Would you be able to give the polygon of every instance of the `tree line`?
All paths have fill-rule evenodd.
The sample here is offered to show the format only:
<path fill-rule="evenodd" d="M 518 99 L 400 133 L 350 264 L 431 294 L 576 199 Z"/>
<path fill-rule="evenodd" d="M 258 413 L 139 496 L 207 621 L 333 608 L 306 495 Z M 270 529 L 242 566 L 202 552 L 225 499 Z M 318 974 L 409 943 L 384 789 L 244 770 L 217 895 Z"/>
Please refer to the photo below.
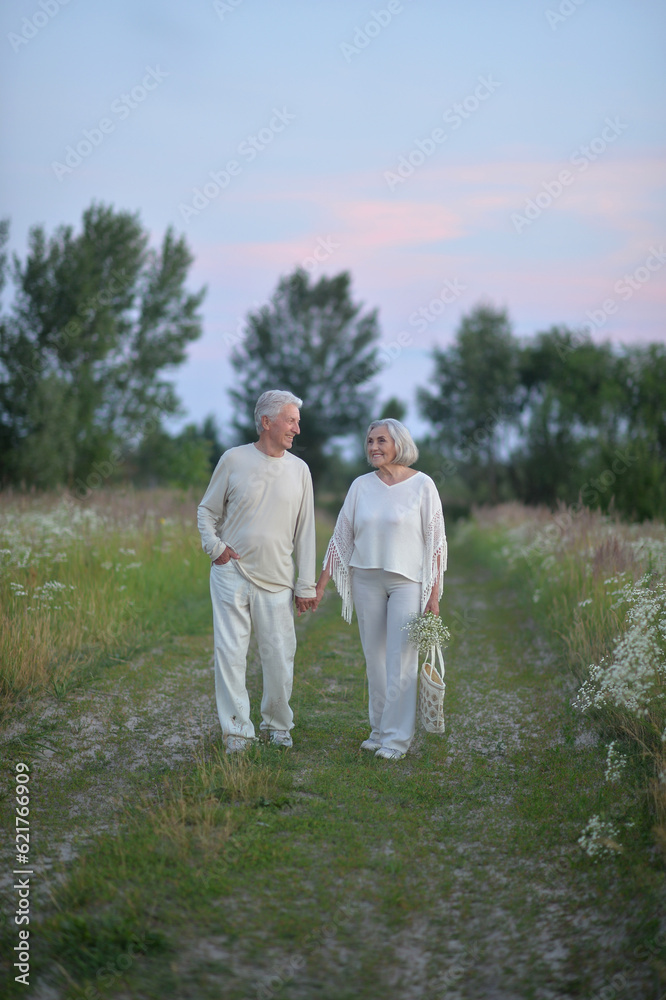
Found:
<path fill-rule="evenodd" d="M 137 215 L 94 204 L 84 213 L 80 233 L 65 225 L 48 238 L 41 226 L 31 229 L 25 261 L 7 259 L 8 222 L 0 223 L 0 289 L 10 279 L 14 298 L 0 321 L 0 483 L 3 487 L 48 489 L 66 487 L 82 498 L 104 483 L 167 484 L 202 488 L 224 448 L 255 437 L 252 413 L 257 396 L 267 388 L 287 387 L 303 399 L 302 431 L 294 450 L 309 463 L 318 492 L 340 496 L 363 462 L 343 458 L 335 445 L 346 434 L 356 434 L 375 415 L 404 417 L 406 404 L 397 398 L 378 404 L 375 380 L 387 358 L 381 349 L 378 313 L 353 299 L 349 272 L 314 280 L 301 268 L 281 279 L 267 304 L 249 313 L 232 351 L 234 421 L 221 433 L 213 416 L 174 435 L 165 431 L 165 421 L 182 410 L 168 375 L 185 360 L 188 345 L 202 333 L 200 310 L 206 291 L 189 292 L 186 281 L 193 259 L 184 239 L 168 229 L 158 247 L 152 247 Z M 417 407 L 431 430 L 420 442 L 420 467 L 434 477 L 450 512 L 465 512 L 474 504 L 515 499 L 552 506 L 579 502 L 639 519 L 664 516 L 666 504 L 666 347 L 661 343 L 625 347 L 593 342 L 587 332 L 556 325 L 527 339 L 515 338 L 507 312 L 482 302 L 463 317 L 450 345 L 432 350 L 430 366 L 417 393 Z"/>

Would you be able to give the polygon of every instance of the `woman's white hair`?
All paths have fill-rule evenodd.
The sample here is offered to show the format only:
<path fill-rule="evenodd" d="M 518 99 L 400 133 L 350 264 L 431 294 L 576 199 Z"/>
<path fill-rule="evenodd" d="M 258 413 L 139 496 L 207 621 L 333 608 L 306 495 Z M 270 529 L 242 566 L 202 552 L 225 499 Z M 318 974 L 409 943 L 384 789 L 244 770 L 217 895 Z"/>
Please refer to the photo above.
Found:
<path fill-rule="evenodd" d="M 367 430 L 365 439 L 366 457 L 368 449 L 368 438 L 371 431 L 378 427 L 385 426 L 396 447 L 396 456 L 394 460 L 395 464 L 410 466 L 417 461 L 419 453 L 410 432 L 404 424 L 393 418 L 386 418 L 372 421 Z"/>
<path fill-rule="evenodd" d="M 271 422 L 275 420 L 284 406 L 291 404 L 296 405 L 299 409 L 303 406 L 303 401 L 289 391 L 279 390 L 270 390 L 263 393 L 257 401 L 254 412 L 255 425 L 257 433 L 260 435 L 262 431 L 262 417 L 267 416 Z"/>

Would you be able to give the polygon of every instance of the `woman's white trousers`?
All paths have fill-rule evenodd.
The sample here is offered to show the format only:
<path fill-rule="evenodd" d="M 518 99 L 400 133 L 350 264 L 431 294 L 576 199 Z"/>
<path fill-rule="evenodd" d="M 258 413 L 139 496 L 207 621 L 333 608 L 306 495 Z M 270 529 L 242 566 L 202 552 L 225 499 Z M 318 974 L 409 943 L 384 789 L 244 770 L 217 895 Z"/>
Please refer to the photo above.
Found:
<path fill-rule="evenodd" d="M 421 585 L 398 574 L 379 569 L 365 569 L 351 568 L 352 597 L 358 620 L 361 640 L 366 661 L 369 695 L 370 738 L 385 747 L 407 752 L 413 738 L 415 726 L 418 674 L 418 650 L 407 641 L 407 634 L 402 628 L 411 616 L 420 612 Z"/>
<path fill-rule="evenodd" d="M 293 671 L 296 642 L 293 617 L 293 594 L 290 588 L 271 593 L 249 582 L 231 560 L 224 566 L 212 564 L 210 582 L 214 628 L 215 688 L 218 714 L 224 737 L 231 734 L 251 738 L 256 734 L 250 715 L 250 706 L 246 683 L 247 652 L 252 628 L 257 639 L 263 675 L 262 718 L 261 729 L 290 730 L 293 726 L 293 714 L 289 704 L 293 685 Z"/>

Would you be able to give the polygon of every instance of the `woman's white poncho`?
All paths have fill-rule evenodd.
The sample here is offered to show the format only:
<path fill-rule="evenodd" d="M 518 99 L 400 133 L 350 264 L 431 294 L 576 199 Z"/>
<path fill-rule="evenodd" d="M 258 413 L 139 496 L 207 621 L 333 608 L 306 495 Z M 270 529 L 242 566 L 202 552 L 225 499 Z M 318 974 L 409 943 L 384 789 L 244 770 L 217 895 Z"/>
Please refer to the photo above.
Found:
<path fill-rule="evenodd" d="M 390 486 L 385 483 L 373 472 L 357 479 L 352 483 L 338 518 L 323 564 L 328 565 L 337 589 L 342 598 L 342 614 L 347 622 L 351 622 L 353 608 L 349 568 L 384 569 L 421 583 L 421 609 L 423 613 L 434 584 L 438 579 L 438 598 L 442 595 L 443 575 L 447 565 L 447 546 L 440 498 L 432 478 L 420 472 L 401 482 Z"/>

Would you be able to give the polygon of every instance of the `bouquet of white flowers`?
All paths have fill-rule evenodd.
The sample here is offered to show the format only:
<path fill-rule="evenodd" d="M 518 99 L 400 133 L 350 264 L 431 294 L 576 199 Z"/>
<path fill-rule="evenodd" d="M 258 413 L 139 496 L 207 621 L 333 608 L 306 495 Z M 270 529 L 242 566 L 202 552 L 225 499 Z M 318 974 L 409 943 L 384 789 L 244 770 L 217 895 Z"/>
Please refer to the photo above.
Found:
<path fill-rule="evenodd" d="M 409 640 L 424 656 L 424 662 L 421 668 L 418 701 L 418 716 L 426 731 L 441 734 L 446 730 L 443 712 L 443 704 L 445 689 L 442 647 L 450 641 L 450 632 L 437 615 L 429 612 L 424 615 L 414 615 L 403 628 L 407 631 Z M 436 653 L 439 659 L 440 671 L 436 667 L 434 662 Z"/>
<path fill-rule="evenodd" d="M 424 615 L 413 615 L 403 628 L 408 632 L 408 637 L 411 644 L 416 646 L 421 653 L 429 652 L 435 646 L 445 646 L 450 640 L 450 633 L 440 617 L 429 611 Z"/>

